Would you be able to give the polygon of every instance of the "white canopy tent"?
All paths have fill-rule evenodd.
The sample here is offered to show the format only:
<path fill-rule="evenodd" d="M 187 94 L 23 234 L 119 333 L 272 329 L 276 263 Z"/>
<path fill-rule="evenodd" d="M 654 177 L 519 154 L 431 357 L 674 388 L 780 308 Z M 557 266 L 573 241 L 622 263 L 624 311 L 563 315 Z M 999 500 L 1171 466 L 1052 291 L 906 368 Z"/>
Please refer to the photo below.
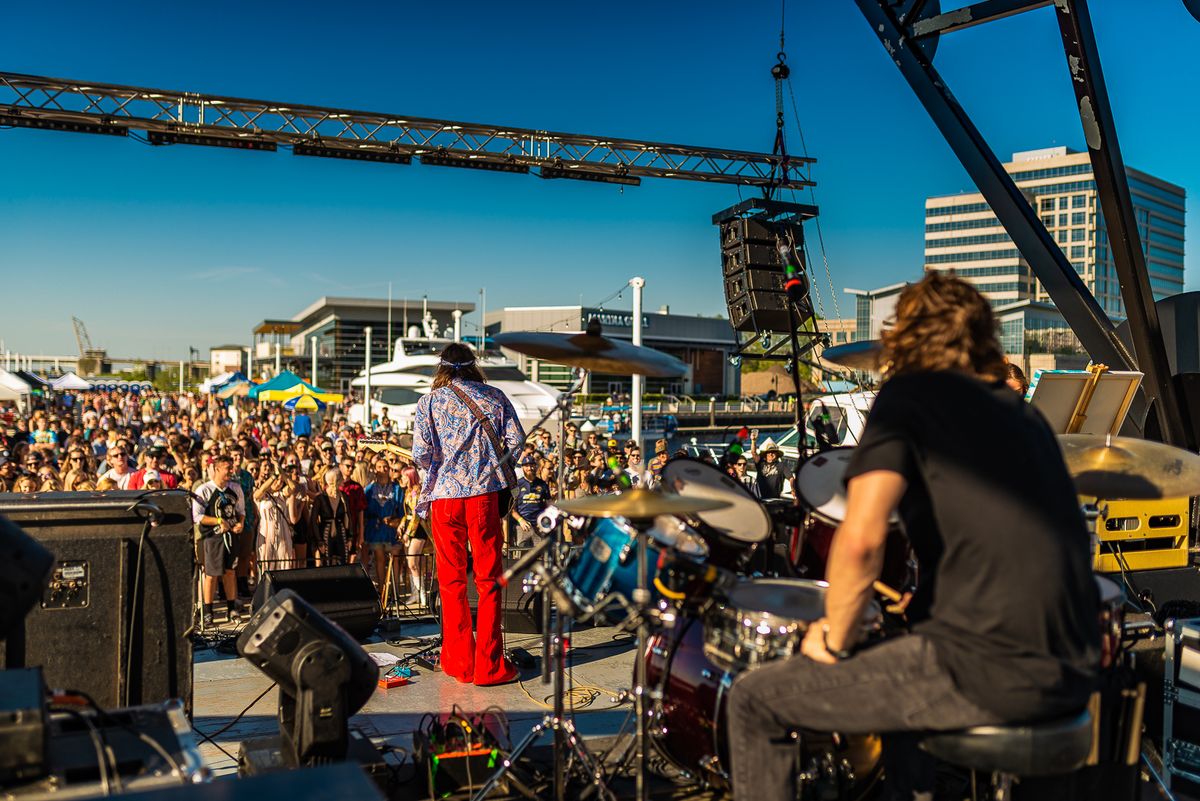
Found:
<path fill-rule="evenodd" d="M 27 406 L 31 390 L 30 385 L 20 377 L 0 367 L 0 400 L 15 400 L 23 408 Z"/>
<path fill-rule="evenodd" d="M 61 391 L 68 391 L 87 390 L 93 388 L 90 383 L 73 372 L 68 372 L 50 382 L 51 386 L 54 390 Z"/>

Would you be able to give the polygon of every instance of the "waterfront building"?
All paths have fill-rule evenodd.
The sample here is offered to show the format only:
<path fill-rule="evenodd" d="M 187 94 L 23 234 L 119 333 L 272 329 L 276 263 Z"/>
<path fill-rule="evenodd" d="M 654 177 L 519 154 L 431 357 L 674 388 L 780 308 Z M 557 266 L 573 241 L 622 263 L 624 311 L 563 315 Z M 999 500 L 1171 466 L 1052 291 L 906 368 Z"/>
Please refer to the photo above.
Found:
<path fill-rule="evenodd" d="M 1116 321 L 1125 317 L 1117 276 L 1098 203 L 1096 187 L 1088 154 L 1060 147 L 1014 153 L 1012 161 L 1004 165 L 1106 313 Z M 976 285 L 997 308 L 1025 301 L 1053 303 L 979 192 L 928 197 L 925 202 L 925 234 L 924 265 L 926 270 L 954 270 L 957 275 Z M 1136 169 L 1127 168 L 1130 191 L 1155 299 L 1184 291 L 1184 221 L 1186 194 L 1183 188 Z"/>
<path fill-rule="evenodd" d="M 894 316 L 896 303 L 902 290 L 907 286 L 907 282 L 902 282 L 872 290 L 845 289 L 845 292 L 855 298 L 855 341 L 879 339 L 884 327 L 885 322 Z"/>

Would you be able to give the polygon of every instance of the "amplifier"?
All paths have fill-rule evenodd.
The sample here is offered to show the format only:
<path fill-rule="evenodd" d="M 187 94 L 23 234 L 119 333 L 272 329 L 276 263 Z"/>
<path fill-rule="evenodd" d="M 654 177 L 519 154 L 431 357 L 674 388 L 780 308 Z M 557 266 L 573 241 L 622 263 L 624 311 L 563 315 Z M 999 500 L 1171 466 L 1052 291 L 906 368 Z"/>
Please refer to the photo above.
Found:
<path fill-rule="evenodd" d="M 105 709 L 181 698 L 189 715 L 192 702 L 192 643 L 188 634 L 192 623 L 195 591 L 192 515 L 189 495 L 182 491 L 121 491 L 97 493 L 0 494 L 0 512 L 54 554 L 55 564 L 40 601 L 25 618 L 24 637 L 14 636 L 0 646 L 3 662 L 10 668 L 41 665 L 49 686 L 84 691 Z M 145 528 L 147 515 L 159 519 L 157 526 Z"/>
<path fill-rule="evenodd" d="M 1098 544 L 1093 568 L 1098 572 L 1112 573 L 1122 571 L 1122 561 L 1127 570 L 1146 570 L 1185 567 L 1189 564 L 1189 544 L 1188 539 L 1190 498 L 1175 499 L 1106 501 L 1106 514 L 1095 521 Z"/>
<path fill-rule="evenodd" d="M 364 640 L 372 636 L 382 617 L 381 601 L 374 584 L 360 564 L 281 570 L 268 570 L 261 577 L 252 601 L 252 611 L 257 612 L 271 596 L 283 589 L 291 589 L 325 616 L 343 628 L 356 639 Z"/>

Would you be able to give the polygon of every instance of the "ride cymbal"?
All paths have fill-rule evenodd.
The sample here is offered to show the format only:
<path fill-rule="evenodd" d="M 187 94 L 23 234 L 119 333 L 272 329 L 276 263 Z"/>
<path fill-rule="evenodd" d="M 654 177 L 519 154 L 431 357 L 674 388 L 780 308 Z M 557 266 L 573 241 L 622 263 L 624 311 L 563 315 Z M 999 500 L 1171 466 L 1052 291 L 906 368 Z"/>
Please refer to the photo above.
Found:
<path fill-rule="evenodd" d="M 595 496 L 561 501 L 555 504 L 561 510 L 572 515 L 587 517 L 623 517 L 633 519 L 650 519 L 663 515 L 685 515 L 727 507 L 729 502 L 714 499 L 686 497 L 640 488 L 635 488 L 618 494 Z"/>
<path fill-rule="evenodd" d="M 686 373 L 687 365 L 678 359 L 660 351 L 604 337 L 599 322 L 592 320 L 585 333 L 521 332 L 506 332 L 494 336 L 493 340 L 500 346 L 534 358 L 581 368 L 594 372 L 613 374 L 633 374 L 664 378 L 680 377 Z"/>
<path fill-rule="evenodd" d="M 882 350 L 882 344 L 880 340 L 864 340 L 827 348 L 821 352 L 820 361 L 826 362 L 852 370 L 868 372 L 879 370 L 878 360 Z"/>
<path fill-rule="evenodd" d="M 1200 494 L 1200 455 L 1166 444 L 1140 439 L 1107 435 L 1064 434 L 1058 436 L 1064 459 L 1080 494 L 1105 499 L 1150 499 L 1192 497 Z"/>

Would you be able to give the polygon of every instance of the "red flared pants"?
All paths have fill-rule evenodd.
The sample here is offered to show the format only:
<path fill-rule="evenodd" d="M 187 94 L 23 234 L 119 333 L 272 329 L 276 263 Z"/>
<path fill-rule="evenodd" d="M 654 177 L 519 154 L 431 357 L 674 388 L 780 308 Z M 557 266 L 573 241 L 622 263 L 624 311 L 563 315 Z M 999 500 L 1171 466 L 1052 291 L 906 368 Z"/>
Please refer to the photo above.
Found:
<path fill-rule="evenodd" d="M 441 655 L 442 671 L 461 681 L 485 683 L 499 679 L 506 671 L 501 638 L 501 601 L 498 580 L 502 572 L 502 532 L 497 493 L 463 498 L 434 500 L 431 506 L 431 528 L 434 541 L 441 603 L 443 640 Z M 469 541 L 478 596 L 476 635 L 472 630 L 472 621 L 466 593 L 467 546 Z"/>

